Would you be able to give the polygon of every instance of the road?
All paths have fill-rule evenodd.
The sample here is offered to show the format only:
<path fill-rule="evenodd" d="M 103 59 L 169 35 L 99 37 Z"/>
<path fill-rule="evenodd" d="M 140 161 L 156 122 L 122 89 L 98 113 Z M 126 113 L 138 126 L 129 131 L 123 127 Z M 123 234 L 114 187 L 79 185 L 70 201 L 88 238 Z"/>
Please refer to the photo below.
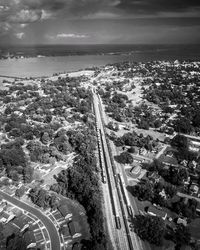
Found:
<path fill-rule="evenodd" d="M 180 135 L 181 135 L 194 140 L 200 142 L 200 136 L 194 136 L 186 134 L 180 133 Z"/>
<path fill-rule="evenodd" d="M 50 236 L 51 244 L 51 249 L 54 250 L 59 250 L 61 249 L 61 245 L 58 232 L 55 227 L 55 226 L 47 216 L 46 216 L 37 209 L 13 197 L 12 197 L 5 193 L 1 191 L 0 190 L 0 194 L 3 198 L 4 199 L 16 206 L 34 215 L 40 220 L 42 221 L 42 222 L 45 226 Z"/>
<path fill-rule="evenodd" d="M 168 145 L 164 145 L 163 147 L 158 153 L 155 157 L 155 159 L 157 159 L 163 154 L 166 149 L 167 149 Z"/>
<path fill-rule="evenodd" d="M 177 195 L 180 197 L 191 199 L 194 199 L 198 202 L 200 202 L 200 198 L 190 195 L 184 193 L 178 192 L 177 191 Z"/>

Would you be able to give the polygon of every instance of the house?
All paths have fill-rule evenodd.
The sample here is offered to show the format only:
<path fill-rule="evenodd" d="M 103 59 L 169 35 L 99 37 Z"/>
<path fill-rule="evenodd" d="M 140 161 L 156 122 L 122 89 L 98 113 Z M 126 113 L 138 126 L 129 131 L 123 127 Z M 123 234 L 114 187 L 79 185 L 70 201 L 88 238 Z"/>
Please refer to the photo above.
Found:
<path fill-rule="evenodd" d="M 190 167 L 188 168 L 196 169 L 197 165 L 197 162 L 193 160 L 191 163 L 190 161 L 188 166 Z"/>
<path fill-rule="evenodd" d="M 139 150 L 139 154 L 142 155 L 146 155 L 147 151 L 145 148 L 142 148 Z"/>
<path fill-rule="evenodd" d="M 158 173 L 153 172 L 151 173 L 149 172 L 147 177 L 150 179 L 148 180 L 150 180 L 154 183 L 158 183 L 160 181 L 161 177 Z"/>
<path fill-rule="evenodd" d="M 78 231 L 78 223 L 74 222 L 75 221 L 70 221 L 68 224 L 69 231 L 71 236 L 74 238 L 81 236 L 80 232 L 79 234 Z"/>
<path fill-rule="evenodd" d="M 9 216 L 6 222 L 7 223 L 14 219 L 16 216 L 15 214 L 9 214 Z"/>
<path fill-rule="evenodd" d="M 70 216 L 69 215 L 69 209 L 67 205 L 62 205 L 58 207 L 58 209 L 61 214 L 64 218 L 67 216 L 72 217 Z"/>
<path fill-rule="evenodd" d="M 36 248 L 36 241 L 33 233 L 29 231 L 25 231 L 27 232 L 23 233 L 23 237 L 25 242 L 26 242 L 27 246 L 27 249 L 32 248 L 33 250 L 35 246 Z"/>
<path fill-rule="evenodd" d="M 174 157 L 174 155 L 173 151 L 170 151 L 170 150 L 166 152 L 165 156 L 170 157 Z"/>
<path fill-rule="evenodd" d="M 200 202 L 197 202 L 196 212 L 199 213 L 200 213 Z"/>
<path fill-rule="evenodd" d="M 189 149 L 189 150 L 195 152 L 199 152 L 199 148 L 193 146 L 193 148 L 190 144 Z"/>
<path fill-rule="evenodd" d="M 7 219 L 3 217 L 1 218 L 0 219 L 1 224 L 2 223 L 6 223 Z"/>
<path fill-rule="evenodd" d="M 27 247 L 27 249 L 32 249 L 36 248 L 36 243 L 30 243 Z"/>
<path fill-rule="evenodd" d="M 161 192 L 159 192 L 159 195 L 165 199 L 167 199 L 167 197 L 164 189 L 163 188 Z"/>
<path fill-rule="evenodd" d="M 63 224 L 59 227 L 61 228 L 61 233 L 64 234 L 62 235 L 67 237 L 71 234 L 69 232 L 69 228 L 67 224 Z"/>
<path fill-rule="evenodd" d="M 140 165 L 136 164 L 133 164 L 135 165 L 131 168 L 130 172 L 132 177 L 134 178 L 138 178 L 139 177 L 141 173 L 141 169 L 142 169 Z"/>
<path fill-rule="evenodd" d="M 177 220 L 177 224 L 181 224 L 185 226 L 187 226 L 187 220 L 184 218 L 180 218 L 180 216 Z"/>
<path fill-rule="evenodd" d="M 184 185 L 189 185 L 191 177 L 190 179 L 190 176 L 188 176 L 187 180 L 184 181 Z"/>
<path fill-rule="evenodd" d="M 29 228 L 29 224 L 28 223 L 25 225 L 24 226 L 20 231 L 21 233 L 25 231 L 25 230 Z"/>
<path fill-rule="evenodd" d="M 153 216 L 157 216 L 163 219 L 164 220 L 166 220 L 167 216 L 167 213 L 165 211 L 155 208 L 157 207 L 152 206 L 150 207 L 149 207 L 147 212 L 148 214 Z"/>
<path fill-rule="evenodd" d="M 180 164 L 184 166 L 185 167 L 187 167 L 188 161 L 187 160 L 183 160 L 183 162 L 182 160 Z"/>
<path fill-rule="evenodd" d="M 195 185 L 197 184 L 192 184 L 190 188 L 191 195 L 197 195 L 199 191 L 199 186 Z"/>
<path fill-rule="evenodd" d="M 75 242 L 72 247 L 72 250 L 80 250 L 80 244 L 77 242 Z"/>
<path fill-rule="evenodd" d="M 191 246 L 187 245 L 183 246 L 181 246 L 180 250 L 192 250 Z"/>
<path fill-rule="evenodd" d="M 190 231 L 192 239 L 194 239 L 199 240 L 200 238 L 200 229 L 199 231 L 200 225 L 200 218 L 198 218 L 194 219 L 189 225 L 188 223 L 188 227 Z"/>

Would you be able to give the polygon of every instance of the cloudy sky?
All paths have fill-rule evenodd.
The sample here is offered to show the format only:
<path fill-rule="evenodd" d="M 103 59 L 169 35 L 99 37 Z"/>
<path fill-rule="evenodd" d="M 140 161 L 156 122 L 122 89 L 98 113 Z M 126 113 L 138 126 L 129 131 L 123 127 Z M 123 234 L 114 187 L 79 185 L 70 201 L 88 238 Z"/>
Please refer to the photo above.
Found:
<path fill-rule="evenodd" d="M 123 44 L 127 43 L 132 44 L 188 43 L 200 43 L 200 0 L 0 0 L 0 44 L 100 44 L 104 43 L 113 44 Z"/>

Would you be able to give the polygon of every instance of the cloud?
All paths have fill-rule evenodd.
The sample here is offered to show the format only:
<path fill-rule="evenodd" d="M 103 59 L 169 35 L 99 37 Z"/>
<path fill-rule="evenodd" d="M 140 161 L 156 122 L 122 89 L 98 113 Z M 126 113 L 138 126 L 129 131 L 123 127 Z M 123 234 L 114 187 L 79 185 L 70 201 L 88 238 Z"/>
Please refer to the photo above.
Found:
<path fill-rule="evenodd" d="M 54 18 L 59 19 L 79 19 L 91 14 L 100 13 L 106 10 L 109 12 L 109 8 L 115 8 L 116 5 L 119 4 L 119 0 L 0 0 L 0 24 L 5 22 L 10 24 L 13 26 L 18 23 L 22 24 L 21 29 L 22 27 L 31 23 Z"/>
<path fill-rule="evenodd" d="M 11 29 L 11 25 L 10 24 L 6 22 L 2 22 L 1 24 L 0 22 L 0 32 L 4 33 L 5 32 L 9 31 Z"/>
<path fill-rule="evenodd" d="M 193 9 L 200 8 L 200 1 L 198 0 L 189 0 L 191 1 L 185 0 L 121 0 L 117 7 L 133 13 L 150 13 L 167 12 L 178 12 L 189 11 L 187 10 Z"/>
<path fill-rule="evenodd" d="M 15 14 L 9 17 L 11 18 L 7 19 L 12 23 L 12 22 L 17 23 L 27 24 L 30 23 L 35 22 L 41 19 L 42 13 L 42 11 L 38 10 L 27 10 L 23 9 L 21 10 Z"/>
<path fill-rule="evenodd" d="M 15 34 L 16 38 L 21 39 L 24 37 L 24 33 L 22 32 L 18 33 Z"/>
<path fill-rule="evenodd" d="M 70 34 L 63 33 L 59 33 L 61 34 L 57 34 L 56 37 L 59 38 L 85 38 L 89 36 L 82 34 L 76 34 L 70 33 L 72 34 L 68 33 Z"/>
<path fill-rule="evenodd" d="M 180 17 L 186 18 L 195 17 L 200 17 L 200 0 L 0 0 L 0 35 L 7 35 L 12 37 L 25 31 L 29 33 L 29 29 L 35 29 L 40 30 L 40 26 L 34 23 L 41 22 L 46 29 L 51 29 L 52 20 L 58 20 L 54 23 L 58 23 L 62 18 L 66 23 L 69 19 L 69 25 L 72 25 L 71 21 L 76 20 L 87 22 L 87 19 L 91 22 L 91 27 L 94 23 L 89 19 L 96 20 L 107 20 L 132 19 L 136 20 L 138 18 L 144 19 L 162 17 L 168 18 Z M 75 27 L 75 21 L 73 28 L 69 29 L 68 30 L 71 34 L 66 33 L 55 35 L 48 35 L 48 39 L 67 39 L 84 38 L 88 36 L 74 33 L 76 31 L 90 34 L 87 29 L 85 32 Z M 32 26 L 24 29 L 27 25 Z M 51 34 L 55 34 L 53 30 Z M 62 29 L 67 33 L 67 30 Z"/>
<path fill-rule="evenodd" d="M 0 12 L 4 11 L 8 11 L 9 10 L 9 6 L 0 5 Z"/>
<path fill-rule="evenodd" d="M 85 34 L 81 34 L 67 33 L 59 33 L 55 35 L 51 35 L 47 34 L 46 37 L 49 40 L 53 40 L 68 39 L 81 39 L 88 38 L 89 36 Z"/>
<path fill-rule="evenodd" d="M 106 12 L 101 11 L 99 12 L 87 15 L 85 18 L 86 19 L 113 19 L 120 18 L 121 16 L 121 15 L 117 13 L 110 12 L 104 11 Z"/>
<path fill-rule="evenodd" d="M 25 23 L 21 23 L 20 26 L 22 28 L 24 28 L 29 24 Z"/>
<path fill-rule="evenodd" d="M 42 10 L 41 20 L 47 20 L 53 18 L 53 13 L 47 10 Z"/>
<path fill-rule="evenodd" d="M 88 38 L 89 36 L 85 34 L 81 34 L 67 33 L 60 33 L 56 35 L 46 35 L 46 38 L 49 40 L 53 40 L 68 39 L 76 39 L 80 38 L 80 39 L 84 38 Z"/>

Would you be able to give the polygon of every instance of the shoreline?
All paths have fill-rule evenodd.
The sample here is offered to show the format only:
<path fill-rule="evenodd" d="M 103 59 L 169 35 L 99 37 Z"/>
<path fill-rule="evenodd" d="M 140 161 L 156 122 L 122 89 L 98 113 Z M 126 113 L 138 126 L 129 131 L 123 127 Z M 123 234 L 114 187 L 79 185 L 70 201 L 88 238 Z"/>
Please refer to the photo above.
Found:
<path fill-rule="evenodd" d="M 32 78 L 36 79 L 40 78 L 44 78 L 54 75 L 52 74 L 69 73 L 86 69 L 91 69 L 98 68 L 103 66 L 110 65 L 117 63 L 131 62 L 140 63 L 148 63 L 159 61 L 167 61 L 172 62 L 176 60 L 189 62 L 192 61 L 200 61 L 200 55 L 187 55 L 187 53 L 182 55 L 172 54 L 167 55 L 163 54 L 149 54 L 145 52 L 140 54 L 130 55 L 115 55 L 107 54 L 101 55 L 65 56 L 58 56 L 38 57 L 14 59 L 10 59 L 0 60 L 0 75 L 12 77 L 13 76 L 21 78 Z"/>

